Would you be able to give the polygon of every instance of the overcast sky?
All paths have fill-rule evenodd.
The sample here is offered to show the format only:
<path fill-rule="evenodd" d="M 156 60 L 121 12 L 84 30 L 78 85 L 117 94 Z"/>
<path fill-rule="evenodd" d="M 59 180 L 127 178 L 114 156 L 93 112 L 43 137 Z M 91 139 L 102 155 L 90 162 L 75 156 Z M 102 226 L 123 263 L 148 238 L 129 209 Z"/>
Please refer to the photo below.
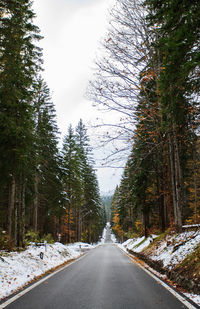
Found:
<path fill-rule="evenodd" d="M 108 9 L 114 2 L 114 0 L 34 0 L 33 8 L 37 16 L 35 23 L 41 29 L 41 34 L 44 38 L 41 43 L 43 48 L 44 62 L 44 71 L 43 75 L 52 93 L 52 96 L 57 112 L 58 127 L 63 135 L 67 133 L 67 129 L 70 123 L 75 127 L 81 117 L 86 126 L 89 121 L 94 121 L 97 111 L 92 105 L 92 103 L 84 98 L 89 79 L 91 79 L 95 56 L 99 48 L 99 40 L 104 37 L 108 23 Z M 113 191 L 120 180 L 121 169 L 102 168 L 97 170 L 98 178 L 101 192 Z"/>

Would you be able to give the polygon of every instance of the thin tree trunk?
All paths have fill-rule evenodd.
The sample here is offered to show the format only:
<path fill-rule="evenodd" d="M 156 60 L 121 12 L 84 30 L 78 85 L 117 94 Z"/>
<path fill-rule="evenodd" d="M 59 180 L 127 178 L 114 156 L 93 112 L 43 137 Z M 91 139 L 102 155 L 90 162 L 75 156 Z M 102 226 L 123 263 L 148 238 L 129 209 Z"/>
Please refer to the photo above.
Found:
<path fill-rule="evenodd" d="M 68 221 L 67 225 L 68 223 L 68 228 L 67 241 L 69 244 L 71 242 L 70 235 L 70 214 L 71 208 L 70 210 L 70 206 L 69 204 L 68 211 Z"/>
<path fill-rule="evenodd" d="M 175 225 L 177 225 L 177 215 L 176 194 L 175 180 L 174 165 L 174 160 L 173 147 L 171 137 L 169 133 L 168 137 L 169 141 L 169 151 L 170 167 L 170 175 L 171 181 L 172 193 L 173 203 L 174 213 Z"/>
<path fill-rule="evenodd" d="M 158 202 L 159 204 L 159 219 L 160 227 L 163 233 L 165 230 L 165 220 L 164 199 L 164 189 L 162 177 L 158 174 L 158 170 L 156 167 L 156 176 L 157 192 L 157 196 L 159 196 Z"/>
<path fill-rule="evenodd" d="M 12 238 L 12 234 L 13 230 L 12 232 L 13 220 L 13 214 L 15 203 L 15 191 L 16 185 L 15 178 L 13 175 L 10 187 L 9 197 L 8 212 L 8 234 L 11 240 Z"/>
<path fill-rule="evenodd" d="M 33 205 L 34 203 L 33 216 L 33 226 L 34 232 L 37 232 L 38 230 L 38 211 L 39 195 L 38 190 L 39 178 L 38 174 L 35 175 L 34 192 L 34 200 Z"/>
<path fill-rule="evenodd" d="M 78 211 L 78 241 L 81 241 L 81 221 L 80 208 Z"/>
<path fill-rule="evenodd" d="M 176 133 L 174 133 L 174 143 L 175 161 L 175 178 L 176 192 L 176 196 L 177 218 L 177 224 L 176 228 L 178 232 L 181 232 L 182 230 L 182 200 L 181 196 L 182 188 L 181 170 L 180 163 L 178 145 L 177 140 Z"/>
<path fill-rule="evenodd" d="M 180 232 L 182 229 L 182 208 L 181 189 L 181 172 L 179 156 L 178 146 L 175 129 L 173 125 L 173 142 L 170 135 L 169 136 L 169 154 L 170 162 L 171 182 L 172 188 L 173 204 L 174 208 L 175 226 L 177 231 Z"/>
<path fill-rule="evenodd" d="M 15 209 L 15 245 L 18 247 L 22 247 L 24 246 L 25 228 L 25 185 L 23 177 L 23 175 L 20 175 L 16 186 L 16 190 Z"/>
<path fill-rule="evenodd" d="M 16 198 L 15 206 L 15 210 L 14 225 L 14 241 L 16 247 L 18 244 L 18 206 L 17 204 L 18 202 Z"/>
<path fill-rule="evenodd" d="M 22 191 L 21 195 L 22 193 L 21 204 L 21 238 L 20 236 L 21 240 L 21 246 L 24 247 L 25 230 L 25 184 L 23 181 L 22 187 Z"/>
<path fill-rule="evenodd" d="M 21 190 L 21 178 L 20 176 L 17 183 L 16 198 L 16 205 L 15 203 L 16 209 L 16 238 L 15 245 L 18 247 L 22 246 L 21 245 L 21 240 L 20 242 L 21 234 L 21 205 L 22 201 Z"/>
<path fill-rule="evenodd" d="M 146 238 L 148 235 L 149 219 L 149 209 L 147 205 L 145 203 L 145 199 L 143 202 L 144 207 L 142 213 L 143 211 L 143 218 L 144 234 Z"/>
<path fill-rule="evenodd" d="M 196 155 L 194 155 L 193 162 L 194 162 L 193 165 L 194 181 L 194 211 L 195 223 L 197 223 L 197 182 L 196 167 Z"/>

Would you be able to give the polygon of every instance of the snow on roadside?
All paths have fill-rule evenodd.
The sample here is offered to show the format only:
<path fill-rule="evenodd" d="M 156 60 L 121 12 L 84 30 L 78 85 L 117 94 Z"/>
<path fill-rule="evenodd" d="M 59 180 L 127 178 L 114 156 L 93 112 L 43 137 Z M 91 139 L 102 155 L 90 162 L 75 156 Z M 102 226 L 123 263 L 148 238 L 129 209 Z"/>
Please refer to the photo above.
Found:
<path fill-rule="evenodd" d="M 145 238 L 144 236 L 136 238 L 130 239 L 129 239 L 122 244 L 118 246 L 124 250 L 124 251 L 131 250 L 134 252 L 140 252 L 144 249 L 149 246 L 149 245 L 153 240 L 153 239 L 157 237 L 156 235 L 152 235 L 146 239 Z"/>
<path fill-rule="evenodd" d="M 174 235 L 168 236 L 167 240 L 160 241 L 153 253 L 149 257 L 153 260 L 158 261 L 162 261 L 164 267 L 172 268 L 183 261 L 188 255 L 194 251 L 198 244 L 200 244 L 200 233 L 196 233 L 189 231 L 191 232 L 185 232 L 178 235 Z M 121 248 L 125 251 L 128 249 L 138 253 L 145 249 L 153 240 L 153 239 L 157 237 L 155 234 L 145 239 L 145 236 L 132 239 L 129 239 L 119 246 Z M 180 246 L 177 248 L 176 250 L 176 246 Z"/>
<path fill-rule="evenodd" d="M 106 226 L 103 230 L 102 236 L 100 242 L 100 244 L 104 244 L 106 239 Z"/>
<path fill-rule="evenodd" d="M 161 241 L 157 243 L 156 250 L 148 257 L 155 261 L 162 261 L 164 267 L 171 269 L 184 260 L 188 255 L 194 251 L 198 244 L 200 244 L 200 233 L 192 231 L 184 232 L 178 235 L 168 235 L 167 239 Z M 153 235 L 145 240 L 145 236 L 127 240 L 122 244 L 118 244 L 119 247 L 127 253 L 127 249 L 131 250 L 134 252 L 140 252 L 149 246 L 152 240 L 158 236 Z M 186 297 L 190 299 L 198 305 L 200 305 L 200 295 L 193 294 L 189 293 L 184 293 Z M 150 270 L 158 275 L 161 279 L 163 276 L 156 271 L 152 269 Z"/>
<path fill-rule="evenodd" d="M 162 261 L 164 267 L 168 267 L 168 269 L 172 269 L 175 266 L 183 261 L 188 255 L 192 253 L 200 242 L 200 234 L 194 234 L 194 232 L 185 232 L 183 233 L 182 233 L 177 236 L 173 235 L 166 241 L 161 242 L 160 246 L 157 249 L 153 254 L 149 256 L 152 260 L 157 261 Z M 180 246 L 175 251 L 175 246 L 180 244 Z"/>
<path fill-rule="evenodd" d="M 195 303 L 200 306 L 200 295 L 188 293 L 183 293 L 184 295 L 190 299 Z"/>
<path fill-rule="evenodd" d="M 106 240 L 106 235 L 108 233 L 106 232 L 110 230 L 111 241 L 114 243 L 118 242 L 117 241 L 117 240 L 113 232 L 112 231 L 110 222 L 107 222 L 105 227 L 104 227 L 101 239 L 99 243 L 100 244 L 104 244 Z"/>
<path fill-rule="evenodd" d="M 95 247 L 89 244 L 81 243 L 77 243 L 68 245 L 64 245 L 58 242 L 54 244 L 46 244 L 46 251 L 44 246 L 40 246 L 30 245 L 25 251 L 21 252 L 15 252 L 0 254 L 0 299 L 10 295 L 29 283 L 35 278 L 56 267 L 60 265 L 69 260 L 77 258 L 83 254 L 81 251 L 83 249 L 90 249 Z M 40 253 L 43 253 L 43 259 L 40 258 Z"/>
<path fill-rule="evenodd" d="M 113 243 L 117 243 L 117 240 L 115 236 L 112 232 L 111 230 L 111 240 Z"/>

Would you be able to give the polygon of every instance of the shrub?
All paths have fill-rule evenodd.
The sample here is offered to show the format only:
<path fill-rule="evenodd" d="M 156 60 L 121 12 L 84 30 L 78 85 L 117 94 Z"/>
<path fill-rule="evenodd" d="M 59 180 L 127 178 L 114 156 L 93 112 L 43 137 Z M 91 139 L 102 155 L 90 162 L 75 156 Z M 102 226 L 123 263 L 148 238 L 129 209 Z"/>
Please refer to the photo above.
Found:
<path fill-rule="evenodd" d="M 6 250 L 11 251 L 13 249 L 13 245 L 8 235 L 5 230 L 0 229 L 0 250 Z"/>
<path fill-rule="evenodd" d="M 39 235 L 38 233 L 33 231 L 34 230 L 32 230 L 28 231 L 25 235 L 25 244 L 28 245 L 32 242 L 39 242 L 40 240 Z"/>
<path fill-rule="evenodd" d="M 47 243 L 53 244 L 54 242 L 54 240 L 51 234 L 50 233 L 45 235 L 41 238 L 41 242 L 47 241 Z"/>

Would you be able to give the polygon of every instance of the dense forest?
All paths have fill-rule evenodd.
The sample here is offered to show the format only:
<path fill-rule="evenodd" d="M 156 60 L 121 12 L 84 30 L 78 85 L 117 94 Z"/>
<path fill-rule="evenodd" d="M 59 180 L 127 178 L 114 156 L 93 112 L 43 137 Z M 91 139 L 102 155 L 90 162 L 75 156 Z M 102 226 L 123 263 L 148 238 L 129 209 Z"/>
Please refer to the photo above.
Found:
<path fill-rule="evenodd" d="M 166 231 L 169 227 L 181 232 L 183 224 L 195 224 L 200 223 L 200 141 L 199 137 L 200 111 L 200 17 L 200 0 L 117 0 L 115 5 L 111 11 L 110 27 L 107 36 L 103 42 L 104 56 L 97 60 L 95 78 L 91 81 L 88 93 L 90 99 L 104 109 L 118 111 L 121 115 L 121 122 L 114 126 L 119 128 L 118 135 L 127 135 L 127 142 L 130 148 L 130 154 L 127 161 L 120 184 L 116 189 L 112 203 L 112 221 L 113 229 L 119 237 L 129 237 L 135 233 L 146 235 L 153 231 Z"/>
<path fill-rule="evenodd" d="M 112 211 L 111 218 L 113 229 L 119 237 L 129 237 L 135 233 L 146 235 L 151 232 L 162 231 L 173 228 L 180 232 L 184 224 L 200 224 L 200 141 L 199 137 L 200 111 L 200 26 L 200 0 L 117 0 L 110 13 L 110 23 L 107 35 L 103 42 L 104 54 L 96 62 L 96 72 L 88 90 L 88 97 L 99 107 L 121 113 L 120 122 L 113 125 L 117 130 L 117 138 L 125 137 L 130 153 L 119 185 L 116 189 L 111 203 L 110 198 L 104 198 L 105 206 L 101 201 L 91 148 L 86 128 L 81 119 L 76 128 L 69 126 L 60 149 L 59 144 L 59 132 L 56 121 L 56 114 L 48 86 L 41 76 L 42 70 L 42 51 L 37 44 L 42 39 L 39 28 L 33 24 L 35 15 L 30 0 L 1 0 L 0 5 L 0 198 L 0 241 L 2 245 L 24 247 L 27 239 L 40 239 L 44 237 L 65 242 L 81 241 L 96 242 L 107 220 L 110 220 L 110 206 Z M 116 153 L 123 154 L 122 150 L 116 148 Z M 106 135 L 112 141 L 109 130 Z"/>
<path fill-rule="evenodd" d="M 101 197 L 102 203 L 104 204 L 106 217 L 106 222 L 110 222 L 111 220 L 111 207 L 112 199 L 112 195 L 104 195 L 102 196 Z"/>
<path fill-rule="evenodd" d="M 33 24 L 35 15 L 32 9 L 32 4 L 30 0 L 22 0 L 14 1 L 0 0 L 0 7 L 0 176 L 0 242 L 1 248 L 24 247 L 27 240 L 40 240 L 44 237 L 65 242 L 80 241 L 94 242 L 98 240 L 105 223 L 105 211 L 101 203 L 97 179 L 95 172 L 89 140 L 85 126 L 81 120 L 74 130 L 70 125 L 63 141 L 62 149 L 58 148 L 59 136 L 54 105 L 51 99 L 49 88 L 41 76 L 42 68 L 42 51 L 37 45 L 41 38 L 39 28 Z"/>

